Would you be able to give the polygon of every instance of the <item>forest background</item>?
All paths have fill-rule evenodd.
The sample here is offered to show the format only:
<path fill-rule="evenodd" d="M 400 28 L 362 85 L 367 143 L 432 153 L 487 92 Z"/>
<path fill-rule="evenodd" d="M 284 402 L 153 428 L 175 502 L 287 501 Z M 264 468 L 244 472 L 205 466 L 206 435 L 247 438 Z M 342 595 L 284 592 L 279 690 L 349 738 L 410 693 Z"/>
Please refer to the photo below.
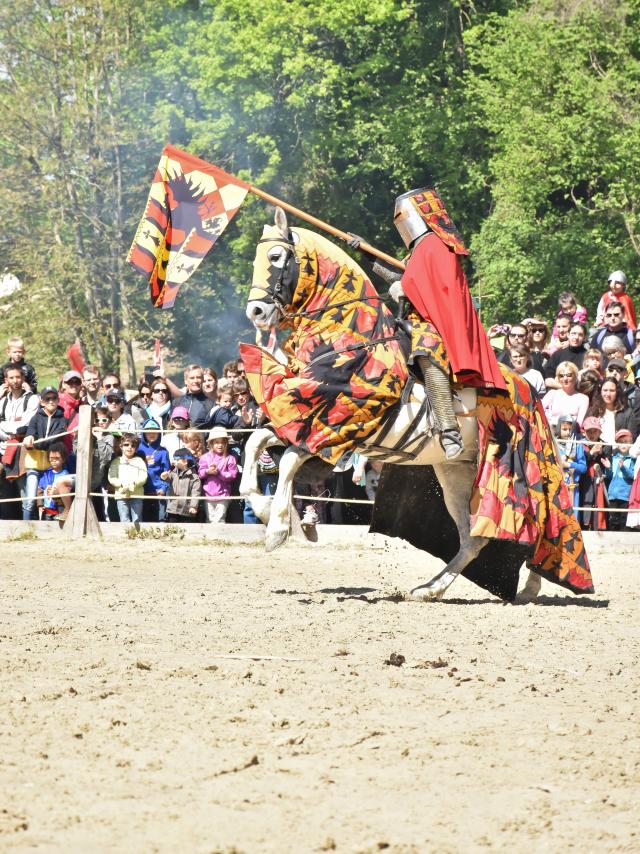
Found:
<path fill-rule="evenodd" d="M 241 312 L 256 241 L 272 210 L 251 194 L 202 266 L 183 288 L 172 311 L 151 308 L 146 282 L 124 263 L 163 145 L 169 141 L 398 256 L 402 248 L 391 221 L 394 196 L 434 181 L 472 252 L 467 272 L 473 292 L 480 296 L 483 323 L 515 321 L 535 313 L 553 316 L 559 291 L 570 288 L 592 312 L 611 269 L 625 269 L 634 295 L 640 278 L 640 0 L 468 0 L 165 0 L 13 0 L 0 8 L 0 272 L 18 276 L 22 289 L 0 299 L 0 336 L 24 335 L 30 362 L 58 370 L 66 366 L 65 349 L 79 337 L 88 360 L 106 368 L 123 368 L 130 385 L 135 378 L 134 343 L 146 348 L 156 336 L 183 363 L 192 359 L 215 367 L 236 353 L 238 337 L 252 339 Z"/>

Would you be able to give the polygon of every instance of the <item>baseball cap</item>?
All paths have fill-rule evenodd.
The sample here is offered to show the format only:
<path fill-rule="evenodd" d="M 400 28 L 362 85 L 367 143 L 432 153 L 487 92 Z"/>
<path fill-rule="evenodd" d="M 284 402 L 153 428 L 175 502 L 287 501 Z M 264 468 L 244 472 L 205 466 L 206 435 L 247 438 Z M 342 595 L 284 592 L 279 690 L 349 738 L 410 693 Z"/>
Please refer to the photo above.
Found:
<path fill-rule="evenodd" d="M 625 428 L 621 428 L 616 432 L 615 437 L 616 442 L 622 441 L 627 438 L 632 439 L 632 435 L 631 431 Z"/>
<path fill-rule="evenodd" d="M 179 419 L 189 420 L 189 412 L 187 408 L 183 406 L 177 406 L 172 410 L 171 415 L 172 419 L 178 418 Z"/>
<path fill-rule="evenodd" d="M 222 426 L 215 426 L 209 432 L 207 441 L 211 441 L 217 439 L 228 439 L 229 437 L 227 430 Z"/>
<path fill-rule="evenodd" d="M 57 397 L 59 396 L 59 392 L 57 388 L 52 386 L 46 386 L 39 392 L 41 399 L 48 394 L 52 394 Z"/>
<path fill-rule="evenodd" d="M 600 419 L 594 416 L 588 416 L 584 421 L 582 427 L 583 431 L 590 429 L 596 429 L 600 431 L 602 430 L 602 425 Z"/>
<path fill-rule="evenodd" d="M 79 372 L 74 370 L 70 370 L 65 373 L 62 378 L 62 382 L 68 382 L 72 379 L 78 379 L 82 382 L 82 376 Z"/>
<path fill-rule="evenodd" d="M 176 450 L 173 456 L 173 461 L 177 460 L 182 459 L 186 460 L 191 466 L 195 466 L 196 461 L 191 451 L 187 447 L 183 447 Z"/>
<path fill-rule="evenodd" d="M 161 430 L 159 423 L 155 420 L 151 418 L 146 419 L 142 425 L 142 430 L 157 431 Z"/>
<path fill-rule="evenodd" d="M 123 390 L 113 388 L 115 389 L 109 389 L 105 395 L 106 400 L 116 400 L 123 401 L 127 399 Z"/>
<path fill-rule="evenodd" d="M 619 358 L 615 358 L 608 361 L 607 368 L 614 367 L 618 367 L 626 371 L 627 367 L 625 360 Z"/>

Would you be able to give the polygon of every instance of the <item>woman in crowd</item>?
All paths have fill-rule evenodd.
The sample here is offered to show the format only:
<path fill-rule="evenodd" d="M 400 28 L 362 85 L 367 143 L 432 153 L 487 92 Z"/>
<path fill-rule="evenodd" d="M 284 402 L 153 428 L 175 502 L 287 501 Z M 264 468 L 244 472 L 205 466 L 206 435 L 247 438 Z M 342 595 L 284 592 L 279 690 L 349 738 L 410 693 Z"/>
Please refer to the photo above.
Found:
<path fill-rule="evenodd" d="M 208 400 L 212 402 L 211 407 L 217 402 L 218 382 L 217 372 L 212 368 L 203 368 L 203 381 L 202 390 Z"/>
<path fill-rule="evenodd" d="M 145 409 L 146 417 L 156 421 L 160 426 L 161 430 L 167 430 L 171 416 L 171 401 L 170 390 L 164 377 L 158 377 L 150 384 L 150 400 Z"/>
<path fill-rule="evenodd" d="M 138 385 L 138 392 L 126 405 L 125 410 L 131 414 L 138 428 L 149 418 L 146 410 L 151 402 L 151 385 L 146 376 L 143 376 Z"/>
<path fill-rule="evenodd" d="M 577 388 L 577 381 L 578 369 L 572 362 L 564 361 L 558 365 L 555 378 L 559 384 L 560 388 L 548 390 L 543 399 L 543 406 L 551 424 L 555 426 L 560 416 L 569 415 L 575 418 L 580 429 L 589 408 L 589 399 L 586 395 L 579 392 Z"/>
<path fill-rule="evenodd" d="M 544 394 L 546 390 L 545 383 L 542 374 L 537 370 L 532 367 L 531 355 L 529 349 L 526 345 L 513 344 L 509 348 L 509 355 L 513 370 L 527 380 L 540 395 Z"/>
<path fill-rule="evenodd" d="M 538 317 L 527 319 L 526 325 L 528 332 L 528 337 L 527 344 L 531 353 L 532 367 L 541 373 L 548 358 L 548 354 L 546 348 L 550 338 L 550 331 L 547 322 Z"/>
<path fill-rule="evenodd" d="M 589 398 L 589 406 L 591 407 L 600 390 L 602 379 L 596 371 L 584 371 L 579 374 L 578 387 L 578 391 Z"/>
<path fill-rule="evenodd" d="M 602 439 L 605 444 L 611 445 L 615 443 L 616 432 L 622 429 L 629 429 L 634 439 L 638 436 L 638 426 L 635 415 L 628 405 L 623 391 L 619 385 L 614 379 L 608 378 L 602 382 L 599 392 L 595 397 L 588 414 L 600 419 L 602 430 Z"/>

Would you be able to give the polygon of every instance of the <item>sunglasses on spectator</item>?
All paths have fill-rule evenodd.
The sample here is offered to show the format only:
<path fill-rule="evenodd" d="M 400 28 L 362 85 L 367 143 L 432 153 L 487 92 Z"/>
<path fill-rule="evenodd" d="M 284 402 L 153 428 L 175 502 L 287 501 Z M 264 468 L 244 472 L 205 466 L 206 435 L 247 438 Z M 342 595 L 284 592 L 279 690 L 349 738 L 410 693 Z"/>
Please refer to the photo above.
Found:
<path fill-rule="evenodd" d="M 108 383 L 110 384 L 105 383 L 104 386 L 105 389 L 112 388 L 119 388 L 119 383 Z"/>
<path fill-rule="evenodd" d="M 521 333 L 509 332 L 509 337 L 521 338 L 525 338 L 526 337 L 526 333 Z"/>
<path fill-rule="evenodd" d="M 540 326 L 532 326 L 530 328 L 532 332 L 545 332 L 547 328 Z"/>
<path fill-rule="evenodd" d="M 43 402 L 47 403 L 52 402 L 56 402 L 58 401 L 58 397 L 50 396 L 43 398 Z"/>
<path fill-rule="evenodd" d="M 607 367 L 607 371 L 621 372 L 625 373 L 625 369 L 619 366 L 615 365 Z"/>
<path fill-rule="evenodd" d="M 167 394 L 169 390 L 165 387 L 155 387 L 152 393 L 160 393 Z"/>
<path fill-rule="evenodd" d="M 145 390 L 147 391 L 141 391 L 140 394 L 143 397 L 147 397 L 151 396 L 151 391 L 149 390 Z"/>
<path fill-rule="evenodd" d="M 96 419 L 96 422 L 99 424 L 108 424 L 110 423 L 110 419 L 102 417 L 101 419 L 100 417 Z"/>
<path fill-rule="evenodd" d="M 67 385 L 80 385 L 82 384 L 81 380 L 77 379 L 74 378 L 67 381 L 66 382 Z"/>

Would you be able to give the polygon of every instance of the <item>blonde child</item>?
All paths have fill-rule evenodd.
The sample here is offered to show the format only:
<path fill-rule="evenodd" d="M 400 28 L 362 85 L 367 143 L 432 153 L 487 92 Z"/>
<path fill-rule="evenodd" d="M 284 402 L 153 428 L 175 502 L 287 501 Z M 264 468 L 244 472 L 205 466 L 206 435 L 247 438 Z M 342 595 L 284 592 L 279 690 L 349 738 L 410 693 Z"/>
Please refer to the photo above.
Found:
<path fill-rule="evenodd" d="M 144 486 L 147 480 L 148 472 L 145 460 L 136 454 L 140 442 L 136 435 L 124 434 L 120 442 L 121 456 L 114 457 L 110 465 L 108 475 L 108 481 L 115 489 L 115 498 L 120 522 L 139 523 L 142 519 Z"/>
<path fill-rule="evenodd" d="M 187 430 L 182 434 L 184 446 L 190 450 L 197 463 L 206 452 L 204 441 L 201 433 L 197 430 Z"/>
<path fill-rule="evenodd" d="M 6 351 L 9 360 L 4 364 L 0 370 L 0 376 L 4 376 L 4 370 L 9 367 L 17 367 L 22 370 L 24 381 L 29 388 L 24 390 L 29 390 L 34 393 L 37 391 L 37 379 L 35 370 L 32 365 L 25 362 L 25 346 L 22 338 L 15 336 L 8 339 Z"/>
<path fill-rule="evenodd" d="M 216 426 L 209 431 L 207 444 L 209 451 L 201 457 L 198 472 L 203 484 L 204 495 L 218 500 L 207 502 L 207 514 L 209 522 L 224 522 L 229 504 L 228 498 L 231 494 L 231 486 L 238 474 L 238 470 L 235 457 L 229 453 L 229 437 L 226 429 L 221 426 Z"/>

